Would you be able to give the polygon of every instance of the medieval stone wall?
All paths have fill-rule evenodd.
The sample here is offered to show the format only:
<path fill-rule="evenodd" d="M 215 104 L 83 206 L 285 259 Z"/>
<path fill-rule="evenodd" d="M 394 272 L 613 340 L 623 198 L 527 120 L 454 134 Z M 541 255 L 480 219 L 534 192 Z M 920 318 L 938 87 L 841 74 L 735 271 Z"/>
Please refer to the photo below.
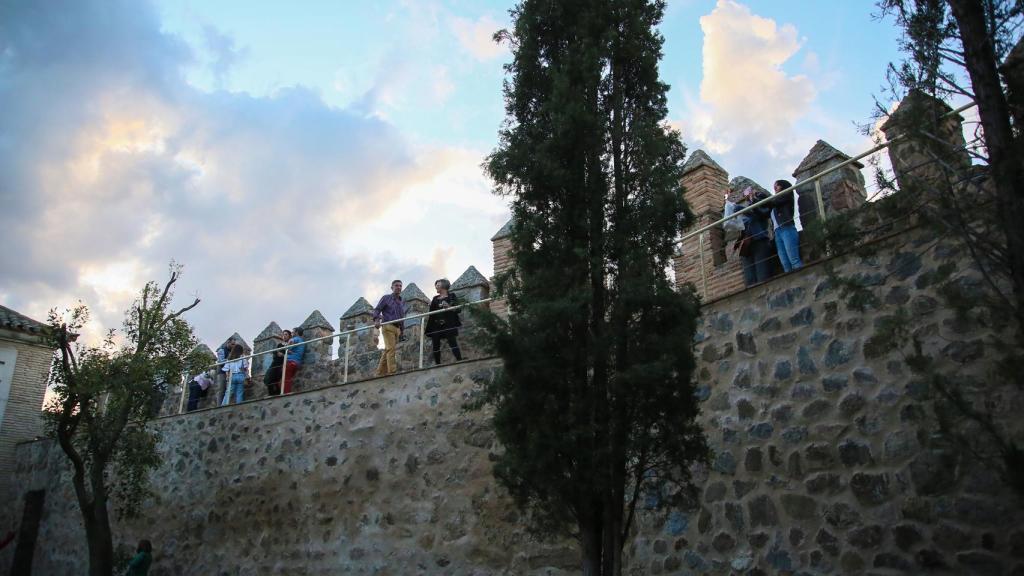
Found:
<path fill-rule="evenodd" d="M 984 369 L 991 321 L 959 319 L 943 308 L 932 284 L 938 264 L 955 261 L 968 283 L 974 281 L 966 256 L 953 245 L 915 230 L 880 241 L 875 256 L 848 255 L 815 265 L 706 305 L 696 348 L 702 417 L 717 459 L 699 475 L 700 499 L 675 505 L 664 491 L 645 495 L 633 540 L 627 545 L 627 574 L 1024 574 L 1024 520 L 1020 505 L 991 471 L 938 434 L 933 401 L 935 392 L 909 372 L 899 350 L 878 347 L 876 333 L 883 318 L 903 307 L 913 315 L 913 329 L 967 389 L 983 395 L 1001 425 L 1018 425 L 1024 401 L 1007 390 L 972 389 L 972 370 Z M 117 524 L 116 541 L 129 545 L 146 536 L 157 547 L 153 574 L 575 574 L 578 561 L 573 545 L 532 541 L 514 507 L 491 477 L 493 456 L 499 451 L 484 414 L 461 411 L 477 383 L 494 377 L 501 363 L 484 359 L 157 420 L 165 464 L 152 476 L 158 498 L 146 504 L 140 519 Z M 16 480 L 23 490 L 46 489 L 46 503 L 35 563 L 37 574 L 79 574 L 85 554 L 77 512 L 60 451 L 45 441 L 20 445 Z M 824 272 L 826 263 L 879 287 L 880 303 L 862 312 L 850 308 Z"/>

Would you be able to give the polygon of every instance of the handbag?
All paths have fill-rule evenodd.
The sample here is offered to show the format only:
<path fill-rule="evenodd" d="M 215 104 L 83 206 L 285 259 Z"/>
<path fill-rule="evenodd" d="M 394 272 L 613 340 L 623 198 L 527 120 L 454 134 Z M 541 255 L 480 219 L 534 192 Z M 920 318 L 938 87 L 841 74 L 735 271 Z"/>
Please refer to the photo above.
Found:
<path fill-rule="evenodd" d="M 733 248 L 734 252 L 738 251 L 741 257 L 750 257 L 752 249 L 751 243 L 752 239 L 745 232 L 735 241 Z"/>

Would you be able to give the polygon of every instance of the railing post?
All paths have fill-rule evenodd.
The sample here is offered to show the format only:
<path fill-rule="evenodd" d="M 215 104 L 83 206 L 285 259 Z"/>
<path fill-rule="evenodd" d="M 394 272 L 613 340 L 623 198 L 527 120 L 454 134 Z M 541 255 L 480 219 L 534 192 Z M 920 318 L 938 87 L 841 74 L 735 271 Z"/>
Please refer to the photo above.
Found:
<path fill-rule="evenodd" d="M 704 234 L 700 233 L 698 236 L 700 267 L 702 282 L 703 299 L 707 300 L 707 287 L 708 281 L 705 267 L 704 256 Z"/>
<path fill-rule="evenodd" d="M 186 393 L 186 381 L 187 375 L 183 373 L 181 387 L 182 385 L 182 392 L 180 397 L 179 408 L 179 414 L 184 412 L 185 399 Z M 104 407 L 105 409 L 106 402 L 109 396 L 106 397 L 104 403 Z"/>
<path fill-rule="evenodd" d="M 349 367 L 350 349 L 351 331 L 346 334 L 345 346 L 344 359 L 344 363 L 343 384 L 348 382 Z"/>
<path fill-rule="evenodd" d="M 425 334 L 426 316 L 420 316 L 420 330 L 419 353 L 419 368 L 422 369 L 424 365 L 424 346 Z"/>
<path fill-rule="evenodd" d="M 814 181 L 816 198 L 819 215 L 823 222 L 826 218 L 826 213 L 825 208 L 823 202 L 823 198 L 821 188 L 820 177 Z"/>
<path fill-rule="evenodd" d="M 285 387 L 286 379 L 288 348 L 282 351 L 284 352 L 284 356 L 281 368 L 280 395 L 285 395 Z M 287 341 L 285 344 L 287 345 Z"/>

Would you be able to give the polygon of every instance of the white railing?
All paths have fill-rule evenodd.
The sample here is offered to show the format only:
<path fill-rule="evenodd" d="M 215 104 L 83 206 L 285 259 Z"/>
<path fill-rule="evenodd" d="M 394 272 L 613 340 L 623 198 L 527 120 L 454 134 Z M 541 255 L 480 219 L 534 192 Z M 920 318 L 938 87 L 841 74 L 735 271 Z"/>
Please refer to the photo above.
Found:
<path fill-rule="evenodd" d="M 425 346 L 427 317 L 437 314 L 447 313 L 491 302 L 492 297 L 432 311 L 406 316 L 400 319 L 372 324 L 296 343 L 289 344 L 228 360 L 216 362 L 205 367 L 198 372 L 220 371 L 225 364 L 242 360 L 249 360 L 269 354 L 283 353 L 285 358 L 281 371 L 279 395 L 286 395 L 286 370 L 288 350 L 300 346 L 308 345 L 344 337 L 344 351 L 338 355 L 343 364 L 343 372 L 342 383 L 348 383 L 352 346 L 352 336 L 361 332 L 378 329 L 383 326 L 419 320 L 419 337 L 418 368 L 424 368 L 424 350 Z M 182 389 L 179 404 L 178 413 L 183 413 L 191 381 L 198 373 L 183 375 Z M 230 374 L 226 380 L 225 394 L 231 391 Z"/>
<path fill-rule="evenodd" d="M 803 216 L 815 213 L 824 222 L 828 217 L 823 199 L 821 181 L 826 176 L 889 148 L 893 144 L 910 137 L 911 133 L 901 133 L 859 154 L 797 182 L 775 194 L 736 211 L 715 221 L 683 234 L 677 243 L 681 249 L 684 242 L 696 236 L 698 240 L 698 256 L 700 268 L 702 291 L 705 299 L 708 295 L 708 287 L 709 279 L 706 265 L 704 233 L 721 226 L 728 221 L 744 215 L 758 208 L 763 207 L 777 200 L 779 196 L 796 192 L 798 188 L 813 184 L 815 195 L 815 210 L 809 210 L 798 214 Z M 944 118 L 956 115 L 976 105 L 973 101 L 939 116 Z M 866 194 L 869 201 L 882 196 L 885 192 L 878 188 L 874 194 Z M 980 137 L 967 143 L 964 149 L 971 149 L 981 141 Z M 756 265 L 756 261 L 747 264 Z"/>

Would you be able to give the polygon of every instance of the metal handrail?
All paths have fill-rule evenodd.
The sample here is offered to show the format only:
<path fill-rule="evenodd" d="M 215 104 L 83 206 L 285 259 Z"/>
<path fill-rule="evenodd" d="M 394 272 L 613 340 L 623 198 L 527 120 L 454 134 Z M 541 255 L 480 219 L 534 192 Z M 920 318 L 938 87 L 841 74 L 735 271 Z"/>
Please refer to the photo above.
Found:
<path fill-rule="evenodd" d="M 230 362 L 252 358 L 306 344 L 310 344 L 352 334 L 380 326 L 399 323 L 440 313 L 453 311 L 461 308 L 478 304 L 490 302 L 494 300 L 493 298 L 487 298 L 454 306 L 447 308 L 414 315 L 391 321 L 362 326 L 349 330 L 304 341 L 300 343 L 290 344 L 276 348 L 244 356 L 231 360 L 227 360 L 206 366 L 204 370 L 212 369 Z"/>
<path fill-rule="evenodd" d="M 490 302 L 495 298 L 486 298 L 475 301 L 465 303 L 446 308 L 413 315 L 390 321 L 371 324 L 293 344 L 289 344 L 268 350 L 254 353 L 233 359 L 216 362 L 205 366 L 201 371 L 214 370 L 230 362 L 235 362 L 241 360 L 249 360 L 256 357 L 283 351 L 287 354 L 287 350 L 299 346 L 346 336 L 345 368 L 346 380 L 347 380 L 350 339 L 351 335 L 363 331 L 377 328 L 381 326 L 406 322 L 406 321 L 424 318 L 436 314 L 451 312 L 462 308 Z M 419 364 L 421 369 L 423 364 L 423 343 L 425 332 L 425 322 L 420 321 L 420 339 Z M 188 388 L 186 380 L 182 385 L 182 391 L 179 403 L 179 413 L 184 412 L 184 401 Z M 284 377 L 284 369 L 282 369 L 282 380 Z M 283 385 L 280 393 L 284 395 Z M 194 375 L 188 374 L 189 379 Z"/>
<path fill-rule="evenodd" d="M 908 133 L 902 133 L 860 154 L 798 182 L 793 185 L 749 206 L 737 211 L 730 215 L 698 229 L 687 233 L 682 236 L 679 243 L 718 226 L 727 221 L 759 207 L 763 206 L 777 199 L 776 197 L 793 192 L 799 187 L 813 182 L 817 183 L 822 177 L 847 166 L 861 159 L 888 147 L 892 144 L 907 137 Z M 957 114 L 976 105 L 973 101 L 956 109 L 950 111 L 939 117 L 943 118 Z M 819 210 L 823 210 L 820 197 L 818 199 Z"/>

